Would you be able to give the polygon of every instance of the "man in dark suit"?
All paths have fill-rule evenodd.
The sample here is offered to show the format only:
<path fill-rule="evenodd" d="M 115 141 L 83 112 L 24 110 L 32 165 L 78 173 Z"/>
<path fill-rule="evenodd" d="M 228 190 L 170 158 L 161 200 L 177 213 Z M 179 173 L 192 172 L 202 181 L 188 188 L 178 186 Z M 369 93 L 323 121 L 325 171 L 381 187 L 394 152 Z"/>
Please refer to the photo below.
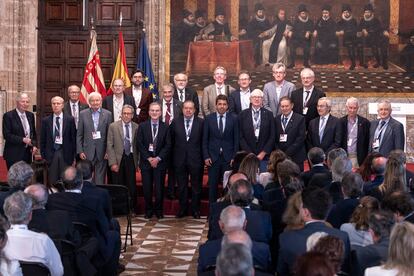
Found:
<path fill-rule="evenodd" d="M 276 124 L 275 133 L 276 141 L 275 148 L 281 150 L 295 162 L 299 167 L 302 172 L 304 169 L 304 162 L 306 158 L 305 139 L 305 118 L 301 115 L 293 112 L 293 104 L 292 100 L 288 97 L 281 97 L 280 100 L 280 106 L 281 114 L 276 117 Z"/>
<path fill-rule="evenodd" d="M 47 207 L 48 210 L 64 210 L 69 212 L 72 222 L 80 222 L 88 225 L 94 237 L 98 239 L 100 259 L 99 263 L 102 267 L 101 269 L 108 275 L 116 275 L 120 253 L 120 246 L 121 244 L 119 232 L 111 230 L 107 219 L 105 216 L 101 201 L 94 197 L 87 196 L 82 193 L 82 188 L 83 182 L 81 173 L 73 167 L 67 167 L 62 175 L 62 180 L 65 188 L 65 192 L 56 193 L 49 196 Z"/>
<path fill-rule="evenodd" d="M 293 266 L 297 257 L 306 252 L 306 245 L 308 237 L 317 232 L 324 232 L 330 235 L 340 238 L 344 244 L 344 260 L 342 266 L 342 271 L 347 272 L 349 271 L 349 265 L 350 243 L 347 233 L 331 228 L 326 225 L 324 220 L 330 207 L 331 201 L 328 193 L 322 189 L 308 188 L 302 191 L 302 199 L 303 205 L 300 211 L 301 216 L 305 223 L 304 228 L 297 230 L 284 231 L 279 237 L 279 245 L 280 243 L 277 271 L 278 275 L 290 275 L 293 271 Z"/>
<path fill-rule="evenodd" d="M 188 188 L 189 176 L 191 180 L 191 190 L 192 188 L 191 204 L 192 214 L 194 218 L 200 218 L 200 213 L 201 195 L 203 167 L 202 150 L 203 126 L 204 120 L 198 117 L 195 117 L 195 106 L 193 102 L 189 100 L 184 102 L 183 107 L 183 116 L 178 118 L 174 119 L 170 127 L 172 143 L 174 168 L 178 184 L 178 189 L 180 208 L 176 216 L 179 218 L 186 216 L 188 207 Z"/>
<path fill-rule="evenodd" d="M 352 162 L 354 168 L 358 168 L 360 164 L 364 161 L 368 153 L 369 143 L 369 132 L 370 122 L 365 118 L 357 114 L 359 106 L 358 99 L 352 97 L 348 98 L 346 103 L 347 115 L 339 119 L 339 121 L 342 131 L 341 147 L 347 151 L 348 155 Z"/>
<path fill-rule="evenodd" d="M 185 73 L 181 72 L 174 75 L 174 82 L 175 86 L 173 90 L 174 91 L 173 96 L 173 98 L 179 100 L 182 105 L 185 101 L 190 100 L 194 102 L 196 111 L 195 112 L 195 116 L 197 117 L 199 113 L 200 109 L 199 97 L 196 91 L 189 87 L 187 87 L 188 83 L 188 77 Z"/>
<path fill-rule="evenodd" d="M 169 127 L 172 122 L 174 118 L 179 118 L 182 114 L 182 102 L 179 100 L 173 97 L 173 92 L 175 89 L 172 84 L 167 84 L 162 86 L 162 99 L 158 101 L 161 105 L 162 121 Z M 167 167 L 168 173 L 168 177 L 167 198 L 171 199 L 175 199 L 175 186 L 176 181 L 174 169 L 173 158 L 172 151 L 171 150 L 169 155 Z M 180 83 L 184 80 L 184 76 L 179 76 L 178 79 Z M 190 93 L 190 92 L 186 90 L 187 92 Z M 185 77 L 187 76 L 183 74 Z"/>
<path fill-rule="evenodd" d="M 260 169 L 262 172 L 266 170 L 268 159 L 270 154 L 274 147 L 275 135 L 275 125 L 272 112 L 263 107 L 263 91 L 256 89 L 252 91 L 250 98 L 251 102 L 251 107 L 241 112 L 239 115 L 240 143 L 240 149 L 257 155 L 257 157 L 260 161 Z"/>
<path fill-rule="evenodd" d="M 34 113 L 27 111 L 30 103 L 30 96 L 26 93 L 19 93 L 16 98 L 16 108 L 3 114 L 2 132 L 5 142 L 3 157 L 5 159 L 8 170 L 15 162 L 24 161 L 30 164 L 32 161 L 34 155 L 37 151 L 35 120 Z"/>
<path fill-rule="evenodd" d="M 392 110 L 391 103 L 387 100 L 381 100 L 378 104 L 378 119 L 371 122 L 370 133 L 370 142 L 369 146 L 370 152 L 375 151 L 380 152 L 383 156 L 387 157 L 391 151 L 397 149 L 404 150 L 405 140 L 404 132 L 404 128 L 402 124 L 396 120 L 391 117 Z"/>
<path fill-rule="evenodd" d="M 81 103 L 79 100 L 81 90 L 80 89 L 77 85 L 70 85 L 68 88 L 68 95 L 69 99 L 64 105 L 63 112 L 65 116 L 71 116 L 74 118 L 75 122 L 76 128 L 78 127 L 79 116 L 80 112 L 81 111 L 88 108 L 88 105 L 86 104 Z"/>
<path fill-rule="evenodd" d="M 219 95 L 216 99 L 216 112 L 213 113 L 207 116 L 204 123 L 203 140 L 203 160 L 208 169 L 209 202 L 212 203 L 217 200 L 217 192 L 218 184 L 225 171 L 230 170 L 230 165 L 237 151 L 239 143 L 239 134 L 238 121 L 235 114 L 227 112 L 228 108 L 228 98 L 224 95 Z"/>
<path fill-rule="evenodd" d="M 56 96 L 51 99 L 53 114 L 45 117 L 42 121 L 41 130 L 40 149 L 42 157 L 47 161 L 48 167 L 48 176 L 49 184 L 53 185 L 61 176 L 61 174 L 66 167 L 71 165 L 75 162 L 76 144 L 76 125 L 73 117 L 69 115 L 64 115 L 62 111 L 64 104 L 64 99 L 58 96 Z"/>
<path fill-rule="evenodd" d="M 171 146 L 170 133 L 167 125 L 160 120 L 161 114 L 161 107 L 159 103 L 154 102 L 150 104 L 149 111 L 150 119 L 142 123 L 138 128 L 137 141 L 137 149 L 140 154 L 140 159 L 139 166 L 141 170 L 142 179 L 145 204 L 145 216 L 147 219 L 151 218 L 154 212 L 158 219 L 163 218 L 163 195 L 164 185 L 167 163 Z M 152 203 L 153 191 L 153 184 L 155 188 L 155 204 Z"/>
<path fill-rule="evenodd" d="M 300 74 L 303 87 L 296 90 L 292 92 L 291 97 L 293 104 L 294 102 L 293 112 L 301 114 L 305 117 L 306 128 L 310 121 L 318 116 L 317 107 L 318 98 L 325 97 L 325 93 L 320 90 L 314 86 L 315 75 L 313 71 L 309 68 L 304 68 Z"/>
<path fill-rule="evenodd" d="M 143 71 L 138 68 L 131 76 L 132 87 L 125 89 L 125 94 L 133 97 L 136 105 L 132 105 L 136 108 L 136 113 L 133 120 L 135 123 L 139 124 L 147 120 L 149 116 L 148 111 L 149 113 L 149 106 L 152 101 L 153 103 L 153 97 L 149 89 L 142 86 L 144 81 L 145 75 Z"/>
<path fill-rule="evenodd" d="M 309 123 L 307 135 L 307 148 L 310 149 L 314 147 L 322 148 L 325 152 L 327 154 L 330 150 L 335 149 L 340 147 L 342 137 L 341 130 L 338 118 L 330 114 L 331 108 L 331 100 L 325 97 L 321 97 L 318 101 L 317 109 L 319 117 L 312 119 Z"/>
<path fill-rule="evenodd" d="M 238 77 L 238 80 L 239 88 L 232 93 L 228 96 L 229 104 L 229 111 L 234 113 L 238 115 L 242 111 L 249 108 L 250 106 L 250 100 L 251 88 L 250 90 L 251 79 L 249 73 L 246 71 L 241 71 Z"/>
<path fill-rule="evenodd" d="M 315 174 L 325 174 L 329 173 L 329 170 L 325 167 L 324 163 L 325 159 L 325 154 L 324 152 L 321 148 L 315 147 L 309 150 L 307 155 L 310 167 L 310 170 L 302 173 L 301 176 L 302 179 L 305 187 L 307 186 L 312 178 Z"/>
<path fill-rule="evenodd" d="M 133 107 L 135 112 L 135 102 L 133 97 L 124 93 L 125 87 L 123 79 L 115 79 L 113 82 L 113 95 L 110 95 L 104 98 L 102 104 L 102 108 L 106 109 L 112 113 L 114 122 L 121 120 L 122 114 L 122 107 L 125 105 L 129 105 Z"/>
<path fill-rule="evenodd" d="M 93 92 L 89 94 L 88 100 L 90 108 L 82 111 L 80 114 L 79 123 L 77 133 L 77 152 L 82 160 L 88 159 L 94 164 L 94 175 L 96 184 L 104 184 L 107 167 L 107 156 L 106 152 L 107 142 L 107 131 L 112 120 L 113 116 L 108 110 L 102 108 L 102 96 L 97 92 Z"/>
<path fill-rule="evenodd" d="M 400 222 L 407 221 L 414 224 L 414 201 L 410 193 L 405 192 L 401 191 L 396 191 L 385 197 L 381 204 L 382 209 L 389 211 L 393 213 L 396 220 L 396 222 Z"/>

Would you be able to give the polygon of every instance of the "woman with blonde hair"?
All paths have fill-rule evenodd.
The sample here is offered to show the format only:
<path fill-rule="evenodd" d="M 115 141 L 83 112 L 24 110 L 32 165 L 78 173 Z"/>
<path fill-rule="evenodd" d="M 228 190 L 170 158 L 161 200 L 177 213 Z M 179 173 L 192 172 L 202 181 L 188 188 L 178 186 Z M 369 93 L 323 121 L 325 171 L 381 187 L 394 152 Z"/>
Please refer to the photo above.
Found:
<path fill-rule="evenodd" d="M 285 153 L 283 151 L 279 150 L 274 150 L 270 155 L 269 161 L 267 167 L 267 172 L 260 173 L 259 178 L 259 183 L 263 185 L 264 186 L 266 190 L 279 187 L 278 180 L 277 166 L 280 162 L 284 161 L 287 157 Z"/>
<path fill-rule="evenodd" d="M 263 198 L 264 188 L 260 183 L 259 185 L 258 181 L 260 162 L 256 155 L 252 153 L 249 153 L 243 160 L 240 165 L 239 170 L 240 173 L 244 173 L 247 176 L 248 180 L 252 185 L 254 191 L 254 195 L 260 202 Z"/>
<path fill-rule="evenodd" d="M 300 213 L 300 210 L 303 203 L 302 200 L 301 192 L 299 191 L 289 197 L 288 201 L 287 206 L 283 214 L 282 220 L 285 225 L 286 223 L 285 231 L 289 230 L 300 229 L 304 227 L 304 222 Z"/>
<path fill-rule="evenodd" d="M 388 253 L 388 258 L 384 265 L 371 267 L 365 270 L 365 276 L 373 276 L 377 275 L 386 276 L 409 276 L 413 275 L 414 271 L 414 225 L 408 222 L 404 221 L 405 222 L 398 223 L 394 226 L 391 232 Z"/>

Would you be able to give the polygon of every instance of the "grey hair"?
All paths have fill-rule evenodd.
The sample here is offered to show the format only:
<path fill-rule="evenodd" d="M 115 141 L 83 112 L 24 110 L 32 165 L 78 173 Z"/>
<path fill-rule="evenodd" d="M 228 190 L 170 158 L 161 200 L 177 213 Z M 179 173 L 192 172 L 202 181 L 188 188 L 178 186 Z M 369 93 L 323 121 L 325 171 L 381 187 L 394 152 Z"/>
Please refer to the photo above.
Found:
<path fill-rule="evenodd" d="M 386 104 L 390 110 L 392 109 L 391 104 L 391 102 L 387 99 L 383 99 L 379 101 L 377 105 L 378 109 L 381 104 Z"/>
<path fill-rule="evenodd" d="M 327 157 L 328 163 L 332 164 L 334 160 L 340 157 L 344 158 L 348 157 L 347 153 L 344 149 L 340 148 L 336 148 L 331 150 L 330 150 L 327 155 Z"/>
<path fill-rule="evenodd" d="M 11 166 L 8 172 L 8 183 L 10 187 L 16 187 L 20 189 L 23 189 L 30 184 L 33 176 L 34 172 L 31 166 L 25 162 L 23 161 L 19 161 Z"/>
<path fill-rule="evenodd" d="M 22 191 L 17 191 L 6 198 L 5 202 L 3 206 L 4 212 L 6 216 L 11 224 L 28 224 L 31 211 L 32 211 L 32 201 L 31 197 L 26 194 Z"/>
<path fill-rule="evenodd" d="M 316 232 L 309 236 L 306 241 L 306 251 L 311 251 L 322 237 L 328 236 L 329 235 L 325 232 L 323 232 L 319 231 L 321 232 Z"/>
<path fill-rule="evenodd" d="M 167 83 L 163 85 L 163 87 L 162 85 L 163 91 L 165 87 L 169 87 L 173 92 L 174 90 L 174 85 L 171 83 Z"/>
<path fill-rule="evenodd" d="M 254 275 L 253 264 L 253 260 L 251 252 L 247 247 L 242 244 L 230 244 L 226 247 L 222 248 L 216 260 L 216 275 L 225 276 L 249 276 Z"/>
<path fill-rule="evenodd" d="M 346 106 L 348 106 L 353 103 L 357 105 L 358 106 L 359 106 L 359 102 L 357 98 L 353 97 L 351 97 L 347 99 L 346 102 Z"/>
<path fill-rule="evenodd" d="M 91 98 L 95 97 L 99 97 L 102 101 L 102 95 L 100 93 L 96 92 L 93 92 L 89 94 L 88 97 L 88 103 L 90 103 Z"/>
<path fill-rule="evenodd" d="M 300 72 L 300 76 L 302 77 L 306 75 L 309 75 L 311 77 L 315 77 L 315 74 L 313 70 L 309 68 L 305 68 Z"/>
<path fill-rule="evenodd" d="M 24 191 L 24 192 L 32 197 L 33 201 L 33 209 L 40 209 L 45 207 L 47 203 L 48 199 L 48 192 L 46 186 L 42 184 L 32 184 L 27 187 Z"/>
<path fill-rule="evenodd" d="M 352 163 L 350 159 L 349 158 L 345 158 L 339 157 L 341 158 L 336 158 L 332 164 L 331 171 L 332 169 L 332 180 L 337 182 L 341 182 L 346 172 L 351 172 L 352 170 Z"/>
<path fill-rule="evenodd" d="M 222 210 L 222 211 L 220 215 L 220 221 L 223 223 L 225 232 L 236 230 L 242 230 L 244 226 L 246 219 L 245 211 L 241 208 L 237 206 L 231 205 Z"/>
<path fill-rule="evenodd" d="M 122 111 L 123 113 L 124 109 L 128 108 L 128 109 L 132 110 L 133 113 L 134 111 L 134 107 L 128 104 L 124 104 L 126 105 L 123 105 L 121 112 Z"/>
<path fill-rule="evenodd" d="M 246 231 L 242 230 L 237 230 L 224 234 L 221 244 L 222 249 L 230 244 L 236 243 L 245 245 L 245 246 L 251 250 L 253 245 L 252 241 L 250 237 Z"/>
<path fill-rule="evenodd" d="M 332 106 L 332 101 L 327 97 L 322 97 L 318 99 L 318 103 L 322 101 L 326 102 L 327 107 L 331 108 Z"/>
<path fill-rule="evenodd" d="M 280 62 L 276 63 L 272 66 L 272 69 L 273 73 L 276 69 L 283 68 L 283 69 L 286 73 L 286 67 L 284 63 Z"/>
<path fill-rule="evenodd" d="M 16 96 L 15 100 L 18 101 L 19 101 L 23 98 L 28 98 L 30 101 L 30 97 L 28 93 L 24 92 L 19 92 Z"/>

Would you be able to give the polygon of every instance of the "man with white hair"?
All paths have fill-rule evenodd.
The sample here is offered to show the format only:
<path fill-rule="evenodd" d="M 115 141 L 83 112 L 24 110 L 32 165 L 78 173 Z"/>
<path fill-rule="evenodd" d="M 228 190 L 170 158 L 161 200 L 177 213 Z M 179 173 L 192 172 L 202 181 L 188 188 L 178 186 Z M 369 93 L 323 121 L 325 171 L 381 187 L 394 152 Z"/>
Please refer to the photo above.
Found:
<path fill-rule="evenodd" d="M 318 99 L 326 96 L 324 92 L 314 86 L 315 76 L 314 71 L 309 68 L 304 68 L 300 74 L 303 87 L 296 90 L 291 93 L 291 99 L 294 104 L 293 111 L 297 113 L 301 114 L 305 117 L 306 127 L 309 123 L 314 118 L 318 117 L 317 106 Z"/>
<path fill-rule="evenodd" d="M 173 98 L 178 100 L 183 104 L 186 100 L 190 100 L 194 102 L 195 108 L 196 109 L 195 114 L 196 118 L 198 116 L 200 108 L 199 99 L 197 92 L 193 89 L 187 86 L 188 84 L 188 77 L 186 73 L 182 72 L 174 75 L 174 89 Z"/>
<path fill-rule="evenodd" d="M 90 160 L 93 164 L 95 173 L 94 175 L 96 184 L 104 184 L 107 166 L 107 156 L 106 152 L 107 144 L 107 132 L 110 124 L 113 120 L 113 117 L 110 111 L 102 108 L 102 96 L 97 92 L 89 93 L 88 102 L 91 107 L 80 112 L 79 123 L 77 133 L 77 152 L 81 160 Z"/>
<path fill-rule="evenodd" d="M 48 167 L 48 176 L 49 184 L 53 185 L 59 178 L 65 167 L 72 165 L 75 161 L 76 145 L 76 128 L 75 121 L 73 117 L 62 112 L 64 105 L 64 99 L 58 96 L 56 96 L 51 99 L 51 103 L 53 114 L 42 118 L 40 144 L 40 149 L 42 157 L 47 161 Z"/>
<path fill-rule="evenodd" d="M 256 89 L 251 92 L 250 99 L 251 104 L 250 108 L 243 110 L 239 115 L 240 143 L 240 149 L 250 153 L 254 153 L 260 161 L 260 171 L 265 171 L 266 169 L 269 156 L 274 147 L 275 141 L 275 124 L 272 112 L 264 108 L 263 107 L 263 100 L 264 94 L 260 89 Z"/>
<path fill-rule="evenodd" d="M 359 104 L 358 99 L 351 97 L 346 100 L 347 115 L 339 119 L 343 135 L 341 141 L 341 147 L 347 151 L 349 157 L 352 162 L 354 168 L 358 168 L 360 164 L 364 161 L 368 153 L 369 141 L 369 130 L 370 124 L 368 120 L 362 116 L 358 115 Z"/>
<path fill-rule="evenodd" d="M 69 98 L 70 99 L 66 102 L 65 102 L 63 111 L 64 115 L 72 116 L 74 118 L 76 127 L 78 126 L 79 116 L 80 111 L 81 111 L 88 108 L 88 105 L 84 104 L 79 101 L 80 97 L 81 89 L 76 85 L 70 85 L 67 90 L 67 94 Z"/>
<path fill-rule="evenodd" d="M 3 120 L 2 131 L 5 142 L 3 155 L 8 169 L 15 163 L 19 161 L 24 161 L 30 164 L 32 161 L 34 155 L 37 151 L 35 120 L 34 114 L 28 110 L 30 103 L 30 96 L 26 93 L 19 93 L 16 98 L 16 108 L 3 114 Z"/>
<path fill-rule="evenodd" d="M 326 97 L 323 97 L 318 100 L 317 109 L 319 115 L 320 116 L 310 121 L 308 129 L 307 138 L 307 145 L 309 150 L 314 147 L 318 147 L 324 150 L 325 154 L 331 150 L 340 147 L 341 139 L 341 131 L 338 118 L 330 114 L 331 109 L 332 105 L 331 100 Z"/>
<path fill-rule="evenodd" d="M 376 151 L 387 157 L 391 151 L 397 149 L 404 150 L 405 141 L 404 128 L 402 124 L 396 120 L 391 117 L 392 110 L 390 101 L 386 100 L 381 100 L 378 104 L 378 119 L 371 122 L 370 129 L 370 136 L 369 151 L 371 152 Z"/>

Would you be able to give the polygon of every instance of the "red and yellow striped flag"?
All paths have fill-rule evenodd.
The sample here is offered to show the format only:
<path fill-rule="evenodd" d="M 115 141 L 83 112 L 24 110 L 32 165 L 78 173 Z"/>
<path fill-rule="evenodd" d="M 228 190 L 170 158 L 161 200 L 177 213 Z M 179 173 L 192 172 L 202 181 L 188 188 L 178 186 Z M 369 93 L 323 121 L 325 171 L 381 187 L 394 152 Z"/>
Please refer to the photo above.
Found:
<path fill-rule="evenodd" d="M 113 81 L 118 78 L 123 79 L 126 88 L 131 87 L 131 84 L 130 79 L 128 73 L 128 66 L 127 68 L 125 49 L 122 31 L 120 31 L 119 34 L 119 47 L 117 59 L 110 87 L 108 90 L 107 95 L 111 95 L 113 90 L 112 89 Z"/>

